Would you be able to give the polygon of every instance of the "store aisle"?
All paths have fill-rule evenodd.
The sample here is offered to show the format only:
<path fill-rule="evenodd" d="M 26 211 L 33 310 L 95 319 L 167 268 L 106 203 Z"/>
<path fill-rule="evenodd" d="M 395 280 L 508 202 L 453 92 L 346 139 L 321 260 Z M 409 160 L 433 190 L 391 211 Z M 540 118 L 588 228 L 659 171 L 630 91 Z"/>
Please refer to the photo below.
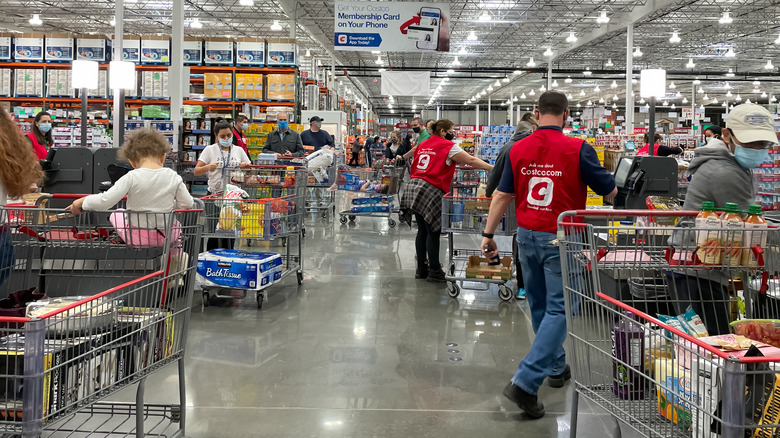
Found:
<path fill-rule="evenodd" d="M 500 302 L 496 291 L 480 293 L 464 292 L 457 300 L 447 297 L 444 287 L 414 279 L 413 232 L 407 228 L 389 230 L 384 220 L 360 218 L 355 226 L 307 226 L 306 253 L 306 280 L 299 290 L 293 278 L 271 289 L 263 309 L 258 312 L 252 299 L 201 310 L 197 293 L 188 345 L 187 380 L 189 402 L 187 435 L 194 437 L 456 437 L 465 436 L 514 437 L 518 436 L 569 437 L 570 383 L 563 389 L 542 388 L 541 397 L 548 413 L 543 419 L 530 421 L 499 394 L 530 345 L 532 337 L 526 302 Z M 593 414 L 585 401 L 581 402 L 580 437 L 613 436 L 614 420 L 607 416 Z M 151 377 L 147 389 L 150 401 L 171 402 L 177 385 L 172 368 Z"/>

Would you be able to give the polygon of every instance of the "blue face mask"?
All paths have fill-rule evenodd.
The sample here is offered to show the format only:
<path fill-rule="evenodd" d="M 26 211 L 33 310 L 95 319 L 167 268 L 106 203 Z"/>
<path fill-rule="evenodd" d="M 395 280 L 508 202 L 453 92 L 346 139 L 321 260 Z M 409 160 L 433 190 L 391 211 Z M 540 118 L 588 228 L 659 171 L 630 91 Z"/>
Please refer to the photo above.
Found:
<path fill-rule="evenodd" d="M 284 130 L 285 130 L 288 128 L 289 124 L 289 122 L 287 121 L 278 121 L 278 125 L 279 129 Z"/>
<path fill-rule="evenodd" d="M 46 123 L 42 123 L 38 126 L 39 130 L 43 133 L 45 133 L 49 132 L 52 126 L 51 124 Z"/>
<path fill-rule="evenodd" d="M 231 138 L 225 139 L 220 139 L 218 140 L 220 145 L 223 147 L 228 147 L 232 145 L 232 136 Z"/>
<path fill-rule="evenodd" d="M 768 149 L 755 150 L 755 149 L 745 148 L 739 145 L 735 145 L 734 157 L 743 168 L 748 169 L 753 169 L 759 165 L 768 158 L 769 154 Z"/>

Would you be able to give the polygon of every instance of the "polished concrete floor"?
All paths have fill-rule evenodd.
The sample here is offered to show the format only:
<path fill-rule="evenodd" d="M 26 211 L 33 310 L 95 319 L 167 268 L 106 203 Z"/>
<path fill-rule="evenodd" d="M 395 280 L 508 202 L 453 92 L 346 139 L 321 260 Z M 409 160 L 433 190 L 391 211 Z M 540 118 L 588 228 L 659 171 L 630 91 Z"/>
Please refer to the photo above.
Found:
<path fill-rule="evenodd" d="M 547 409 L 544 419 L 531 420 L 500 395 L 533 340 L 527 303 L 521 301 L 501 302 L 495 289 L 482 292 L 464 291 L 458 299 L 448 298 L 444 286 L 414 279 L 414 232 L 407 227 L 389 229 L 385 218 L 360 218 L 348 226 L 323 222 L 308 225 L 305 241 L 305 281 L 299 288 L 293 276 L 268 290 L 268 297 L 261 311 L 250 298 L 201 309 L 201 297 L 196 293 L 187 352 L 187 436 L 196 437 L 569 437 L 572 383 L 559 390 L 543 386 L 540 396 Z M 615 420 L 581 400 L 578 437 L 617 436 Z M 175 366 L 148 378 L 147 402 L 172 402 L 176 400 Z M 476 238 L 467 237 L 461 244 L 476 249 Z"/>

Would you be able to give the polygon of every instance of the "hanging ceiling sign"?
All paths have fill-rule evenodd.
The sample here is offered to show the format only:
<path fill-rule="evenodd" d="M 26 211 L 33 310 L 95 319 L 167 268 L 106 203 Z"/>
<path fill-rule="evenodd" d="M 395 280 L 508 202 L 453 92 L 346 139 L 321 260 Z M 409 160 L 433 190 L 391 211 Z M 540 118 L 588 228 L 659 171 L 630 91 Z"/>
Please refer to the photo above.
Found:
<path fill-rule="evenodd" d="M 334 43 L 335 50 L 358 51 L 395 51 L 399 52 L 438 51 L 448 52 L 450 46 L 449 3 L 392 2 L 368 2 L 337 0 L 335 4 Z"/>

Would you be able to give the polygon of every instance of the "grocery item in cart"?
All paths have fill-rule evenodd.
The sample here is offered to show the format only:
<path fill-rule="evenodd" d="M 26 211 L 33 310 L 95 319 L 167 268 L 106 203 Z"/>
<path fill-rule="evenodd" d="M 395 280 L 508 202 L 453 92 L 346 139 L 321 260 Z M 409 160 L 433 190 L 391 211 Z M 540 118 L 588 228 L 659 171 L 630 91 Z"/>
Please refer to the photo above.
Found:
<path fill-rule="evenodd" d="M 676 198 L 660 196 L 648 196 L 646 199 L 646 204 L 649 210 L 676 211 L 682 210 L 679 200 Z M 659 216 L 651 218 L 656 225 L 661 226 L 674 226 L 680 217 L 672 216 Z"/>
<path fill-rule="evenodd" d="M 511 279 L 512 265 L 512 257 L 503 257 L 498 265 L 492 265 L 490 261 L 486 258 L 478 256 L 470 256 L 466 268 L 466 278 L 493 279 L 507 280 Z"/>
<path fill-rule="evenodd" d="M 199 254 L 197 268 L 197 284 L 208 287 L 217 287 L 250 290 L 259 290 L 279 281 L 282 273 L 282 260 L 280 254 L 274 253 L 253 252 L 227 249 L 217 249 Z"/>
<path fill-rule="evenodd" d="M 721 222 L 720 218 L 715 211 L 714 203 L 710 201 L 704 201 L 702 204 L 702 210 L 697 216 L 695 220 L 695 226 L 698 230 L 696 234 L 697 256 L 702 263 L 715 265 L 720 264 L 722 257 L 722 248 L 720 228 L 721 228 Z"/>
<path fill-rule="evenodd" d="M 612 369 L 613 375 L 613 392 L 620 400 L 642 400 L 645 396 L 645 389 L 642 378 L 645 366 L 644 351 L 645 332 L 641 325 L 633 320 L 632 314 L 628 313 L 613 327 L 611 339 L 613 359 Z"/>
<path fill-rule="evenodd" d="M 73 333 L 98 332 L 108 328 L 114 321 L 115 308 L 111 302 L 102 299 L 92 300 L 52 316 L 52 321 L 47 324 L 47 332 L 62 335 Z M 90 298 L 85 296 L 53 298 L 28 303 L 26 311 L 26 316 L 31 318 L 36 317 L 41 317 L 51 312 L 56 311 L 83 300 Z"/>
<path fill-rule="evenodd" d="M 760 319 L 747 319 L 738 321 L 731 323 L 735 333 L 756 341 L 762 342 L 769 345 L 780 348 L 780 320 Z"/>
<path fill-rule="evenodd" d="M 742 255 L 742 265 L 747 266 L 754 267 L 758 266 L 758 261 L 752 250 L 753 247 L 758 246 L 762 248 L 766 248 L 768 234 L 767 230 L 768 228 L 766 220 L 764 219 L 762 209 L 760 205 L 750 205 L 748 214 L 744 222 L 745 229 L 744 236 L 745 248 Z"/>
<path fill-rule="evenodd" d="M 657 359 L 654 364 L 656 385 L 657 405 L 660 414 L 675 424 L 684 431 L 689 431 L 692 424 L 691 406 L 685 401 L 691 399 L 691 372 L 683 367 L 675 359 Z"/>
<path fill-rule="evenodd" d="M 724 249 L 722 263 L 726 266 L 736 266 L 740 265 L 742 259 L 743 249 L 744 223 L 738 210 L 738 205 L 735 203 L 725 203 L 725 210 L 720 218 L 724 229 L 722 240 Z"/>

